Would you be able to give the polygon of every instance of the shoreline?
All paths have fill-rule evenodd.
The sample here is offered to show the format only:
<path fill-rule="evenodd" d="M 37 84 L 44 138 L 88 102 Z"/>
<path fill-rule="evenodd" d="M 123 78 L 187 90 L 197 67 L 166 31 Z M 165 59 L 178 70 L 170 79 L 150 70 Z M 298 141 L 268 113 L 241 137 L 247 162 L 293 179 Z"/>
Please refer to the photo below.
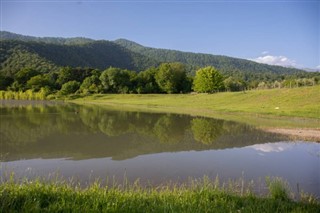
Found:
<path fill-rule="evenodd" d="M 90 100 L 85 102 L 77 100 L 72 100 L 68 102 L 84 105 L 96 105 L 110 107 L 114 107 L 127 108 L 140 111 L 147 111 L 161 113 L 169 113 L 186 114 L 192 116 L 202 116 L 211 118 L 229 120 L 255 126 L 260 129 L 264 131 L 288 136 L 291 140 L 302 140 L 307 141 L 320 142 L 320 128 L 317 127 L 320 125 L 320 120 L 313 118 L 302 117 L 286 116 L 279 116 L 270 114 L 258 113 L 222 111 L 214 111 L 209 109 L 205 109 L 195 110 L 194 108 L 190 109 L 180 109 L 180 111 L 177 107 L 159 106 L 150 106 L 142 104 L 140 105 L 130 104 L 124 103 L 124 104 L 94 100 Z"/>
<path fill-rule="evenodd" d="M 320 129 L 311 129 L 295 128 L 289 129 L 291 128 L 272 128 L 268 127 L 270 128 L 260 128 L 263 130 L 267 132 L 275 133 L 289 136 L 291 138 L 294 140 L 304 140 L 309 141 L 320 142 Z"/>
<path fill-rule="evenodd" d="M 25 100 L 0 100 L 1 104 L 5 102 L 15 103 L 16 101 L 23 105 L 35 104 L 33 103 L 35 102 L 46 105 L 52 105 L 60 104 L 64 102 L 82 105 L 98 105 L 108 107 L 114 107 L 124 109 L 128 109 L 140 111 L 146 111 L 160 113 L 168 113 L 187 114 L 191 116 L 202 116 L 211 118 L 228 120 L 243 123 L 254 126 L 264 131 L 288 136 L 291 140 L 303 140 L 307 141 L 320 142 L 320 119 L 304 117 L 286 116 L 253 112 L 222 111 L 205 108 L 179 108 L 178 106 L 156 105 L 151 105 L 144 103 L 125 103 L 102 100 L 97 99 L 95 100 L 84 98 L 79 99 L 54 101 L 50 100 L 43 101 Z M 114 96 L 113 98 L 110 100 L 114 100 Z"/>

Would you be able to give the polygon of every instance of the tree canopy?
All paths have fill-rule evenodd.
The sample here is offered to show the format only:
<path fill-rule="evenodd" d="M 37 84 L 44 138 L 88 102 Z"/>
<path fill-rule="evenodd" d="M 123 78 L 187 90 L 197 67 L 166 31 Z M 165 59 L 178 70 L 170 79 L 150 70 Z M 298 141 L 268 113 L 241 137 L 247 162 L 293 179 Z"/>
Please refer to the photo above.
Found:
<path fill-rule="evenodd" d="M 223 89 L 224 89 L 223 77 L 215 68 L 208 66 L 209 67 L 202 68 L 197 71 L 196 74 L 194 81 L 193 87 L 194 91 L 202 93 L 211 93 L 219 91 Z"/>
<path fill-rule="evenodd" d="M 162 91 L 168 93 L 176 93 L 185 91 L 184 86 L 187 79 L 186 73 L 186 69 L 184 65 L 180 63 L 164 63 L 159 66 L 159 67 L 155 77 L 157 83 Z"/>

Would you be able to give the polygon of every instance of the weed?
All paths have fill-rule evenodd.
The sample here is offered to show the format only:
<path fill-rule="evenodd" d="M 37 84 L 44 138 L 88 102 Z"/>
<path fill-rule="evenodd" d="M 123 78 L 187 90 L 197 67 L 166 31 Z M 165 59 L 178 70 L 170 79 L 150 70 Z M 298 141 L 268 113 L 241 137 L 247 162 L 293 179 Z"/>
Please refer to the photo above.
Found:
<path fill-rule="evenodd" d="M 289 184 L 285 181 L 278 177 L 270 178 L 271 177 L 266 177 L 266 183 L 269 190 L 270 195 L 272 199 L 284 201 L 290 199 L 289 193 L 290 191 Z"/>

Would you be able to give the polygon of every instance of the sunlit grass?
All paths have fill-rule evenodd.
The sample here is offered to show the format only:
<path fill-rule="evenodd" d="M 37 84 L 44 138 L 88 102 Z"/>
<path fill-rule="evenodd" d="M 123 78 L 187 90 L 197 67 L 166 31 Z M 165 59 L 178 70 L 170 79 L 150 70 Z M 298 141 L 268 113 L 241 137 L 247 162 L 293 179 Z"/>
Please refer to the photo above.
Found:
<path fill-rule="evenodd" d="M 211 180 L 205 176 L 203 179 L 191 179 L 187 184 L 168 184 L 156 187 L 146 186 L 142 186 L 139 182 L 131 183 L 125 182 L 121 184 L 112 184 L 112 186 L 102 186 L 99 181 L 95 181 L 89 186 L 84 188 L 74 182 L 57 181 L 45 182 L 38 180 L 34 181 L 26 180 L 19 182 L 14 181 L 12 177 L 0 185 L 0 211 L 3 212 L 318 212 L 320 208 L 319 202 L 310 196 L 304 196 L 298 201 L 294 201 L 287 190 L 283 191 L 286 187 L 280 179 L 269 179 L 269 184 L 270 194 L 263 196 L 258 196 L 253 193 L 252 188 L 252 183 L 244 183 L 243 179 L 236 181 L 230 181 L 226 183 L 220 183 L 218 178 Z"/>
<path fill-rule="evenodd" d="M 79 96 L 71 101 L 81 104 L 95 104 L 118 107 L 116 109 L 129 108 L 139 110 L 147 110 L 155 112 L 166 112 L 179 113 L 204 116 L 229 120 L 245 122 L 252 125 L 267 127 L 292 127 L 315 128 L 319 128 L 320 108 L 320 86 L 314 86 L 312 87 L 307 87 L 288 89 L 253 90 L 245 92 L 225 92 L 213 94 L 146 94 L 142 95 L 134 94 L 103 94 L 86 96 L 81 98 Z M 291 120 L 296 118 L 301 118 L 294 121 Z"/>

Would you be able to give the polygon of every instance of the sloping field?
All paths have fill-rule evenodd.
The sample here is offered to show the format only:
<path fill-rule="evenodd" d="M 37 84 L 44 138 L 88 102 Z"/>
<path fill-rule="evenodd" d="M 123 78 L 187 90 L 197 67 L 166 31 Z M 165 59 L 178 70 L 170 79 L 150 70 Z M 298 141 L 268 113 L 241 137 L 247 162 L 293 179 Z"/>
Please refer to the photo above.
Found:
<path fill-rule="evenodd" d="M 315 86 L 311 87 L 306 87 L 290 89 L 255 90 L 243 92 L 226 92 L 211 94 L 174 94 L 170 95 L 166 94 L 125 94 L 121 95 L 117 94 L 94 95 L 76 99 L 76 102 L 124 106 L 139 108 L 159 109 L 159 111 L 168 111 L 204 115 L 220 112 L 234 112 L 266 114 L 280 116 L 300 117 L 309 118 L 320 118 L 320 86 Z"/>

